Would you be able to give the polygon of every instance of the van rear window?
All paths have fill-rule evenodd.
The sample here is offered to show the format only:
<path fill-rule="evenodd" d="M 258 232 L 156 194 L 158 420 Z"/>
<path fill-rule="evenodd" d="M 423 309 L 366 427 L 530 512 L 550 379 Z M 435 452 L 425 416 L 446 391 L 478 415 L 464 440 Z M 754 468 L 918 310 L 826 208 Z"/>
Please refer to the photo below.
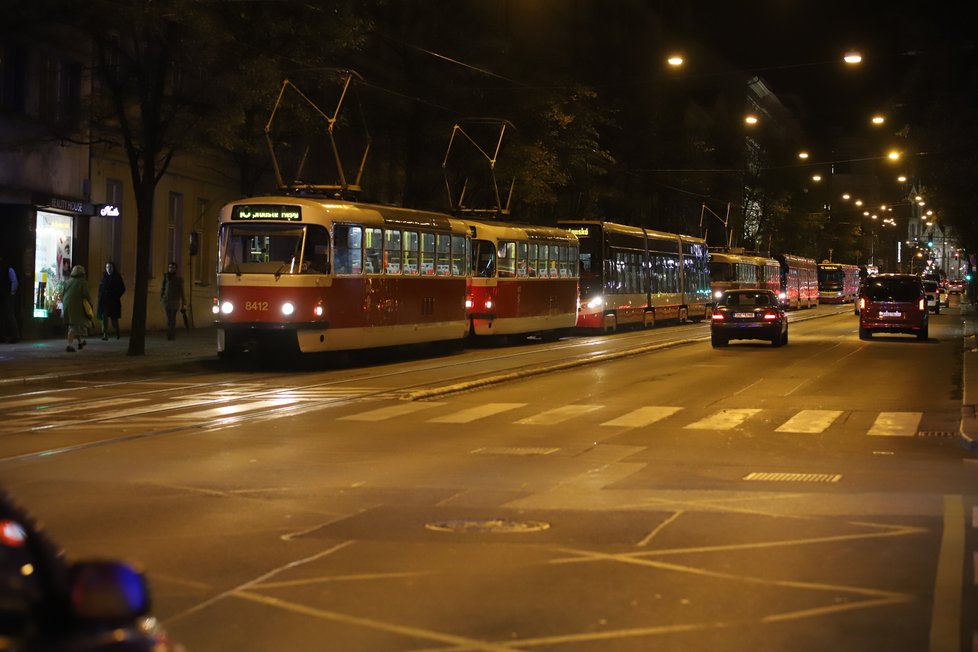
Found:
<path fill-rule="evenodd" d="M 867 297 L 873 301 L 889 301 L 912 302 L 920 298 L 921 288 L 920 282 L 913 279 L 880 279 L 871 281 L 867 284 L 865 292 Z"/>

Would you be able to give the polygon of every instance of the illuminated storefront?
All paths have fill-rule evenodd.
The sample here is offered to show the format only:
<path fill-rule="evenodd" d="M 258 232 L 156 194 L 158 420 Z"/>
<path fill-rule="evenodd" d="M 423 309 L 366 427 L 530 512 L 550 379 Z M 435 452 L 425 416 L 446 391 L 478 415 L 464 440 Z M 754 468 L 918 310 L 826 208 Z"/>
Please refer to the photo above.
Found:
<path fill-rule="evenodd" d="M 69 276 L 73 263 L 73 228 L 74 216 L 38 210 L 36 216 L 35 254 L 34 258 L 33 317 L 37 318 L 60 317 L 62 289 Z"/>

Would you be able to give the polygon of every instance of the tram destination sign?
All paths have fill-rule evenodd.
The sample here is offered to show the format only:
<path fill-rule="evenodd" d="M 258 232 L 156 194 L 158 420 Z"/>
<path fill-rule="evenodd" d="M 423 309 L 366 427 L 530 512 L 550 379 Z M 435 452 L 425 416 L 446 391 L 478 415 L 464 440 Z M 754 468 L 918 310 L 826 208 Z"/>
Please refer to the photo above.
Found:
<path fill-rule="evenodd" d="M 257 220 L 282 221 L 301 221 L 301 206 L 275 205 L 263 205 L 237 205 L 232 208 L 231 219 L 244 221 Z"/>

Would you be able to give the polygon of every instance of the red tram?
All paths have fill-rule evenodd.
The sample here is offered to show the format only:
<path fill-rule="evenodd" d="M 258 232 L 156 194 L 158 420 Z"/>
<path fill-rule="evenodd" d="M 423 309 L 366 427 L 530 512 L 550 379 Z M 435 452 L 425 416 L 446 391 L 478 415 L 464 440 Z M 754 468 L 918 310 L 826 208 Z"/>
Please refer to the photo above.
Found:
<path fill-rule="evenodd" d="M 769 289 L 776 293 L 784 300 L 780 280 L 781 267 L 777 260 L 740 250 L 723 250 L 710 252 L 710 277 L 713 300 L 718 299 L 723 292 L 730 289 Z"/>
<path fill-rule="evenodd" d="M 660 320 L 700 320 L 706 317 L 710 298 L 708 250 L 705 240 L 688 236 L 654 231 L 638 227 L 598 221 L 560 221 L 557 225 L 571 231 L 580 240 L 580 306 L 577 327 L 613 331 L 620 326 L 631 325 L 650 327 Z"/>
<path fill-rule="evenodd" d="M 576 322 L 577 252 L 574 235 L 556 229 L 496 225 L 458 219 L 443 214 L 309 196 L 265 196 L 230 202 L 220 214 L 218 292 L 213 308 L 218 332 L 218 352 L 225 355 L 262 349 L 310 352 L 349 350 L 429 342 L 462 340 L 466 335 L 544 333 L 572 326 Z M 474 264 L 492 264 L 492 275 L 473 273 Z M 546 269 L 546 273 L 531 277 L 530 268 Z M 472 256 L 472 238 L 478 246 L 478 256 Z"/>
<path fill-rule="evenodd" d="M 472 334 L 476 336 L 540 334 L 545 337 L 554 337 L 574 327 L 577 321 L 578 265 L 578 238 L 572 233 L 562 229 L 512 224 L 467 221 L 472 239 L 473 263 L 466 302 Z"/>
<path fill-rule="evenodd" d="M 817 266 L 815 260 L 794 255 L 781 253 L 773 256 L 781 266 L 780 276 L 782 299 L 786 307 L 796 309 L 813 307 L 818 305 L 819 296 Z"/>

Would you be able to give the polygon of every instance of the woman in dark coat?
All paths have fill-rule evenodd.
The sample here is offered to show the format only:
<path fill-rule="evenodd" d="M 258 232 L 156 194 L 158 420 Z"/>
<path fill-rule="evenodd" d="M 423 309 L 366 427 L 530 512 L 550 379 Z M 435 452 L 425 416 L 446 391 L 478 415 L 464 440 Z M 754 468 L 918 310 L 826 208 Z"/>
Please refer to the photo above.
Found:
<path fill-rule="evenodd" d="M 105 264 L 105 271 L 100 282 L 98 292 L 98 309 L 97 313 L 102 325 L 102 340 L 108 340 L 108 328 L 110 319 L 118 340 L 120 337 L 119 319 L 121 316 L 121 297 L 125 292 L 126 288 L 122 277 L 116 269 L 114 262 L 110 261 Z"/>

